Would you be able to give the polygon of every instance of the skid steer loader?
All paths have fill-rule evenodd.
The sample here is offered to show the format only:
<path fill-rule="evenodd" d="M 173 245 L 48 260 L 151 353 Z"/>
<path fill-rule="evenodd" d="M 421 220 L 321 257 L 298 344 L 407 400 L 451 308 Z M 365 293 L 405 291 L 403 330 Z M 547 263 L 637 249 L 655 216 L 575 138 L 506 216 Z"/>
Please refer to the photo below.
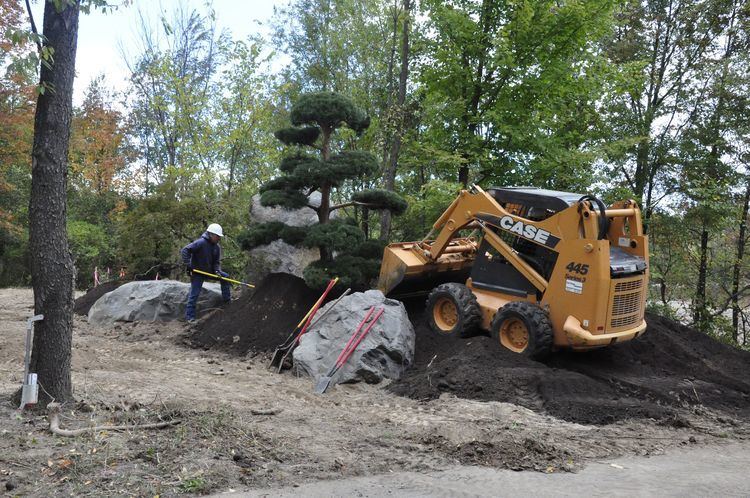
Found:
<path fill-rule="evenodd" d="M 642 228 L 640 210 L 633 200 L 618 202 L 608 208 L 594 196 L 524 187 L 482 189 L 474 186 L 461 192 L 421 242 L 392 243 L 385 248 L 378 286 L 388 296 L 399 297 L 429 293 L 426 303 L 426 311 L 431 328 L 443 335 L 465 335 L 478 327 L 488 331 L 496 341 L 512 351 L 540 360 L 556 349 L 588 350 L 634 339 L 645 332 L 645 302 L 648 283 L 648 242 Z M 470 235 L 461 237 L 459 231 L 474 230 Z"/>

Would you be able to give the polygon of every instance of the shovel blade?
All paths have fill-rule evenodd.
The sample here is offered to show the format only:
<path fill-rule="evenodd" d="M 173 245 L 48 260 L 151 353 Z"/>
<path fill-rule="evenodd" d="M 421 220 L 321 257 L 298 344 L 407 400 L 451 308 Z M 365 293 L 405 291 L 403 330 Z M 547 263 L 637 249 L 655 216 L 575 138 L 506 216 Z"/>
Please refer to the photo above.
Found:
<path fill-rule="evenodd" d="M 285 348 L 276 348 L 273 354 L 270 362 L 268 368 L 269 369 L 277 368 L 281 362 L 286 350 Z"/>
<path fill-rule="evenodd" d="M 322 394 L 326 392 L 331 383 L 332 377 L 328 376 L 322 376 L 317 382 L 315 388 L 315 393 Z"/>

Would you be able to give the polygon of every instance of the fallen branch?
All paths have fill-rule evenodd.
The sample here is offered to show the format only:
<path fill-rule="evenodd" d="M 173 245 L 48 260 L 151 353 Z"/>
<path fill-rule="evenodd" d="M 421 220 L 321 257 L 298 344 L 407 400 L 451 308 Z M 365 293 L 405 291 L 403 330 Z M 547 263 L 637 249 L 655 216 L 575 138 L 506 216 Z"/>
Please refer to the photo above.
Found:
<path fill-rule="evenodd" d="M 275 409 L 251 409 L 250 411 L 252 415 L 275 415 L 281 412 L 282 410 L 278 408 L 273 408 Z"/>
<path fill-rule="evenodd" d="M 87 433 L 105 430 L 113 431 L 126 430 L 163 428 L 181 423 L 179 419 L 166 422 L 138 425 L 101 426 L 97 426 L 73 430 L 60 429 L 60 420 L 61 404 L 52 402 L 48 404 L 48 415 L 50 427 L 50 431 L 56 435 L 68 437 L 73 437 Z"/>

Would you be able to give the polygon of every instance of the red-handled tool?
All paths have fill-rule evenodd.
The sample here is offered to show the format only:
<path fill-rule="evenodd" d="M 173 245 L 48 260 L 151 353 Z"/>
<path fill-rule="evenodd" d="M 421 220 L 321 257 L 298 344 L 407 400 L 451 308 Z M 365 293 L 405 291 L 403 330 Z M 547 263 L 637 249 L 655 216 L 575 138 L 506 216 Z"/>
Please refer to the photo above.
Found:
<path fill-rule="evenodd" d="M 383 306 L 375 312 L 375 307 L 371 307 L 352 335 L 339 355 L 336 361 L 327 375 L 320 378 L 316 384 L 315 392 L 319 394 L 324 394 L 329 387 L 333 377 L 352 355 L 358 346 L 373 327 L 385 310 Z M 362 328 L 369 319 L 369 324 L 363 331 Z"/>

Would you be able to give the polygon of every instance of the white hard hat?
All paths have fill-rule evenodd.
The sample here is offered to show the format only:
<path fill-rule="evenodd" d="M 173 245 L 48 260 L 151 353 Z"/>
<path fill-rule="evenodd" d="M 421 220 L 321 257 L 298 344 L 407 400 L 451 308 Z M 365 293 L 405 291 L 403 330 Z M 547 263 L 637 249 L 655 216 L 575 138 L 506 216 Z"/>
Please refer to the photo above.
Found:
<path fill-rule="evenodd" d="M 208 226 L 208 227 L 206 231 L 213 234 L 220 236 L 218 237 L 223 237 L 223 232 L 222 228 L 219 224 L 213 223 Z"/>

